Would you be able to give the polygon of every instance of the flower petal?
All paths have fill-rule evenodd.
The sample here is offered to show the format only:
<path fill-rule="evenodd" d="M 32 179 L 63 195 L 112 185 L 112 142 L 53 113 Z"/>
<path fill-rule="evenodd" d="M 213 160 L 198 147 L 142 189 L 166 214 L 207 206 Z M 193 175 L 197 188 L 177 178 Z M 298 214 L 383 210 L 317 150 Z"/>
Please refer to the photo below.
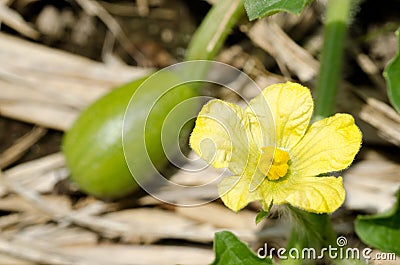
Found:
<path fill-rule="evenodd" d="M 283 84 L 274 84 L 264 89 L 262 93 L 251 101 L 250 102 L 250 106 L 259 117 L 261 123 L 264 131 L 272 139 L 276 139 L 276 146 L 281 148 L 288 149 L 296 144 L 303 136 L 306 131 L 309 124 L 313 109 L 313 101 L 309 89 L 296 83 L 287 82 Z M 267 110 L 268 112 L 270 108 L 275 124 L 275 130 L 268 118 L 262 117 Z M 269 109 L 266 109 L 265 104 L 265 99 L 268 101 Z"/>
<path fill-rule="evenodd" d="M 260 154 L 263 147 L 269 146 L 274 148 L 276 146 L 275 129 L 275 125 L 273 117 L 268 103 L 265 97 L 261 94 L 250 101 L 249 105 L 245 111 L 249 121 L 250 132 L 254 141 L 258 148 L 258 153 Z M 252 177 L 249 188 L 251 192 L 255 191 L 258 187 L 263 181 L 265 177 L 265 175 L 255 172 Z M 263 167 L 267 172 L 272 164 L 273 160 L 272 159 L 263 161 Z M 259 164 L 258 160 L 256 163 Z"/>
<path fill-rule="evenodd" d="M 350 165 L 360 148 L 362 137 L 360 130 L 355 124 L 352 116 L 348 114 L 336 114 L 336 115 L 319 121 L 313 124 L 308 130 L 305 135 L 301 140 L 290 152 L 292 160 L 291 170 L 295 176 L 314 176 L 323 173 L 342 170 L 346 168 Z"/>
<path fill-rule="evenodd" d="M 343 185 L 342 177 L 305 177 L 300 179 L 291 179 L 290 181 L 278 182 L 265 182 L 259 187 L 266 191 L 262 193 L 265 200 L 269 201 L 272 197 L 274 204 L 283 204 L 288 203 L 294 206 L 310 212 L 319 213 L 331 213 L 341 206 L 345 198 L 345 191 Z"/>
<path fill-rule="evenodd" d="M 219 100 L 212 100 L 204 105 L 196 121 L 196 125 L 190 137 L 190 144 L 193 150 L 203 159 L 216 168 L 221 168 L 228 167 L 233 174 L 241 175 L 243 170 L 247 167 L 251 166 L 253 168 L 257 167 L 257 162 L 253 162 L 248 166 L 249 160 L 256 160 L 253 157 L 259 154 L 248 129 L 249 125 L 247 117 L 243 109 L 236 105 Z"/>
<path fill-rule="evenodd" d="M 246 206 L 250 202 L 257 200 L 261 198 L 258 194 L 258 192 L 249 192 L 249 178 L 237 176 L 232 176 L 228 177 L 222 179 L 218 186 L 218 191 L 222 200 L 226 206 L 232 210 L 237 212 Z"/>
<path fill-rule="evenodd" d="M 288 195 L 285 200 L 288 203 L 294 206 L 310 212 L 321 213 L 331 213 L 337 209 L 343 204 L 345 197 L 345 190 L 344 190 L 342 178 L 330 177 L 308 177 L 303 179 L 298 183 L 292 183 L 291 189 L 287 189 Z"/>
<path fill-rule="evenodd" d="M 251 129 L 252 134 L 259 148 L 267 146 L 271 146 L 276 147 L 275 126 L 274 118 L 267 100 L 263 93 L 260 93 L 259 95 L 250 101 L 248 106 L 245 111 L 249 118 L 250 125 L 257 124 L 256 129 L 261 126 L 261 130 L 255 130 Z M 253 126 L 249 127 L 253 129 Z"/>

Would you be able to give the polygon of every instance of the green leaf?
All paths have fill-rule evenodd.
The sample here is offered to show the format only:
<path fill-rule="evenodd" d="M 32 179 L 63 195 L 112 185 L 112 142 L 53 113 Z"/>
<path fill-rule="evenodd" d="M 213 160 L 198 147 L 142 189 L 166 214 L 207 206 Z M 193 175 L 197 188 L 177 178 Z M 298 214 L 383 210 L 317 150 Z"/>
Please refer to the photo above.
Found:
<path fill-rule="evenodd" d="M 257 213 L 256 220 L 256 224 L 260 223 L 263 219 L 267 217 L 269 213 L 269 211 L 264 211 L 262 208 L 258 214 Z"/>
<path fill-rule="evenodd" d="M 357 234 L 364 243 L 371 246 L 379 249 L 386 252 L 392 252 L 399 256 L 400 256 L 400 189 L 397 193 L 397 200 L 393 208 L 388 211 L 384 213 L 372 215 L 362 216 L 358 216 L 355 225 L 355 230 Z"/>
<path fill-rule="evenodd" d="M 259 213 L 257 214 L 256 219 L 256 224 L 260 223 L 261 221 L 267 217 L 271 209 L 273 204 L 271 203 L 267 211 L 265 211 L 262 207 Z"/>
<path fill-rule="evenodd" d="M 302 13 L 303 9 L 313 0 L 253 0 L 245 0 L 244 3 L 246 11 L 250 21 L 255 20 L 253 19 L 269 16 L 278 12 L 284 11 L 296 14 Z"/>
<path fill-rule="evenodd" d="M 260 265 L 264 265 L 273 264 L 272 260 L 268 258 L 262 259 L 258 257 L 255 253 L 250 250 L 248 246 L 239 240 L 235 235 L 228 231 L 222 231 L 215 234 L 214 245 L 214 251 L 216 255 L 214 262 L 210 265 L 236 265 L 243 264 Z"/>
<path fill-rule="evenodd" d="M 388 90 L 388 94 L 390 101 L 394 107 L 397 111 L 398 112 L 400 112 L 400 27 L 396 32 L 396 33 L 398 40 L 398 50 L 396 55 L 389 63 L 386 67 L 384 72 L 383 75 L 385 77 L 387 84 Z"/>

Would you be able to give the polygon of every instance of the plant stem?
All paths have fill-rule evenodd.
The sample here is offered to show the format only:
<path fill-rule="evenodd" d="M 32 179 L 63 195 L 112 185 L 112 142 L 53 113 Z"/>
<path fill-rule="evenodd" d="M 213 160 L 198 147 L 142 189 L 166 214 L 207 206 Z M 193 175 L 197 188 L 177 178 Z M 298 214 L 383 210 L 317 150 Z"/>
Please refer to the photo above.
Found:
<path fill-rule="evenodd" d="M 328 245 L 336 245 L 336 234 L 333 229 L 330 220 L 329 215 L 325 214 L 317 214 L 308 212 L 298 209 L 294 207 L 289 207 L 291 217 L 294 223 L 292 228 L 292 232 L 291 237 L 288 244 L 293 246 L 298 245 L 303 245 L 303 247 L 312 246 L 319 249 Z"/>
<path fill-rule="evenodd" d="M 243 0 L 221 0 L 216 3 L 207 14 L 201 24 L 196 31 L 190 42 L 185 58 L 186 61 L 197 60 L 212 60 L 221 48 L 226 38 L 233 27 L 242 16 L 244 13 L 244 5 Z M 211 64 L 201 63 L 203 64 L 194 64 L 194 67 L 188 67 L 184 69 L 183 76 L 189 80 L 203 79 L 207 73 Z M 199 84 L 191 84 L 198 88 Z"/>
<path fill-rule="evenodd" d="M 336 234 L 333 229 L 329 215 L 325 214 L 316 214 L 307 212 L 294 207 L 288 206 L 288 211 L 292 225 L 292 228 L 290 236 L 286 249 L 288 251 L 291 249 L 297 249 L 301 255 L 303 249 L 312 248 L 316 250 L 316 256 L 318 256 L 322 248 L 336 245 Z M 281 264 L 305 264 L 303 263 L 311 264 L 315 263 L 316 258 L 306 261 L 302 260 L 300 255 L 300 259 L 289 259 L 281 262 Z"/>
<path fill-rule="evenodd" d="M 185 60 L 211 60 L 216 55 L 232 28 L 244 13 L 244 7 L 243 0 L 227 0 L 223 1 L 221 0 L 216 3 L 208 13 L 194 35 L 190 42 L 185 58 Z"/>
<path fill-rule="evenodd" d="M 356 1 L 350 0 L 329 0 L 328 2 L 326 14 L 324 34 L 324 42 L 321 60 L 320 73 L 317 84 L 317 88 L 315 112 L 315 119 L 320 119 L 332 115 L 335 108 L 336 96 L 340 80 L 340 75 L 342 67 L 342 63 L 343 49 L 348 26 L 351 18 L 351 8 Z"/>
<path fill-rule="evenodd" d="M 323 258 L 326 264 L 345 265 L 360 265 L 365 263 L 353 257 L 339 256 L 333 257 L 326 251 L 323 257 L 319 256 L 323 253 L 322 249 L 324 248 L 327 250 L 336 248 L 337 252 L 333 252 L 333 255 L 338 255 L 340 248 L 346 249 L 346 246 L 339 246 L 337 240 L 337 236 L 332 226 L 329 214 L 316 214 L 307 212 L 294 207 L 288 206 L 292 222 L 292 229 L 286 250 L 290 250 L 292 247 L 298 249 L 300 254 L 305 249 L 312 248 L 316 251 L 316 255 L 310 260 L 296 259 L 289 259 L 280 263 L 281 265 L 308 264 L 315 264 L 317 260 Z M 308 258 L 306 254 L 304 258 Z"/>

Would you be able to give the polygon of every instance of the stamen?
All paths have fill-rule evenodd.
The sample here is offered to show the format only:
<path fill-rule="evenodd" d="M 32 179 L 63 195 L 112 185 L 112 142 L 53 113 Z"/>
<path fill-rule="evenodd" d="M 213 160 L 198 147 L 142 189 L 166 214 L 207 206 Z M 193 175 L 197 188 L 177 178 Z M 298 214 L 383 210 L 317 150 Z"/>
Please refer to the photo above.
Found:
<path fill-rule="evenodd" d="M 286 175 L 289 167 L 288 163 L 290 159 L 289 155 L 286 151 L 276 148 L 271 146 L 261 148 L 262 152 L 259 162 L 258 167 L 261 172 L 270 180 L 277 180 L 282 177 Z"/>

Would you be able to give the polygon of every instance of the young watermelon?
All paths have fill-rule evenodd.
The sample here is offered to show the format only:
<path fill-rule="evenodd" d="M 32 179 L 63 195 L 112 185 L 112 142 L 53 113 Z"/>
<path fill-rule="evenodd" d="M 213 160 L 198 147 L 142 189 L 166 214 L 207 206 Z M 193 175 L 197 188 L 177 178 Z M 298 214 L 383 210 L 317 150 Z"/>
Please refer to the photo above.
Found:
<path fill-rule="evenodd" d="M 82 191 L 103 199 L 115 199 L 124 197 L 140 188 L 135 179 L 141 183 L 151 179 L 154 174 L 154 168 L 160 169 L 169 163 L 165 153 L 171 154 L 178 152 L 176 135 L 172 132 L 183 127 L 186 132 L 181 132 L 181 135 L 189 136 L 190 125 L 185 127 L 178 115 L 184 113 L 195 117 L 200 103 L 193 99 L 197 94 L 196 89 L 190 86 L 182 85 L 175 87 L 179 83 L 179 78 L 172 73 L 168 73 L 157 74 L 157 78 L 150 81 L 145 78 L 132 82 L 116 89 L 101 98 L 82 112 L 76 121 L 64 137 L 62 146 L 71 175 L 71 179 L 76 182 Z M 127 108 L 135 112 L 128 113 L 124 121 L 126 109 L 133 95 L 134 108 Z M 135 178 L 132 176 L 125 159 L 124 152 L 129 159 L 130 166 Z M 191 98 L 192 104 L 179 104 Z M 171 111 L 179 105 L 179 113 Z M 169 121 L 178 121 L 163 124 L 167 117 Z M 124 128 L 124 150 L 122 137 Z M 146 158 L 150 158 L 151 163 L 147 162 Z"/>

